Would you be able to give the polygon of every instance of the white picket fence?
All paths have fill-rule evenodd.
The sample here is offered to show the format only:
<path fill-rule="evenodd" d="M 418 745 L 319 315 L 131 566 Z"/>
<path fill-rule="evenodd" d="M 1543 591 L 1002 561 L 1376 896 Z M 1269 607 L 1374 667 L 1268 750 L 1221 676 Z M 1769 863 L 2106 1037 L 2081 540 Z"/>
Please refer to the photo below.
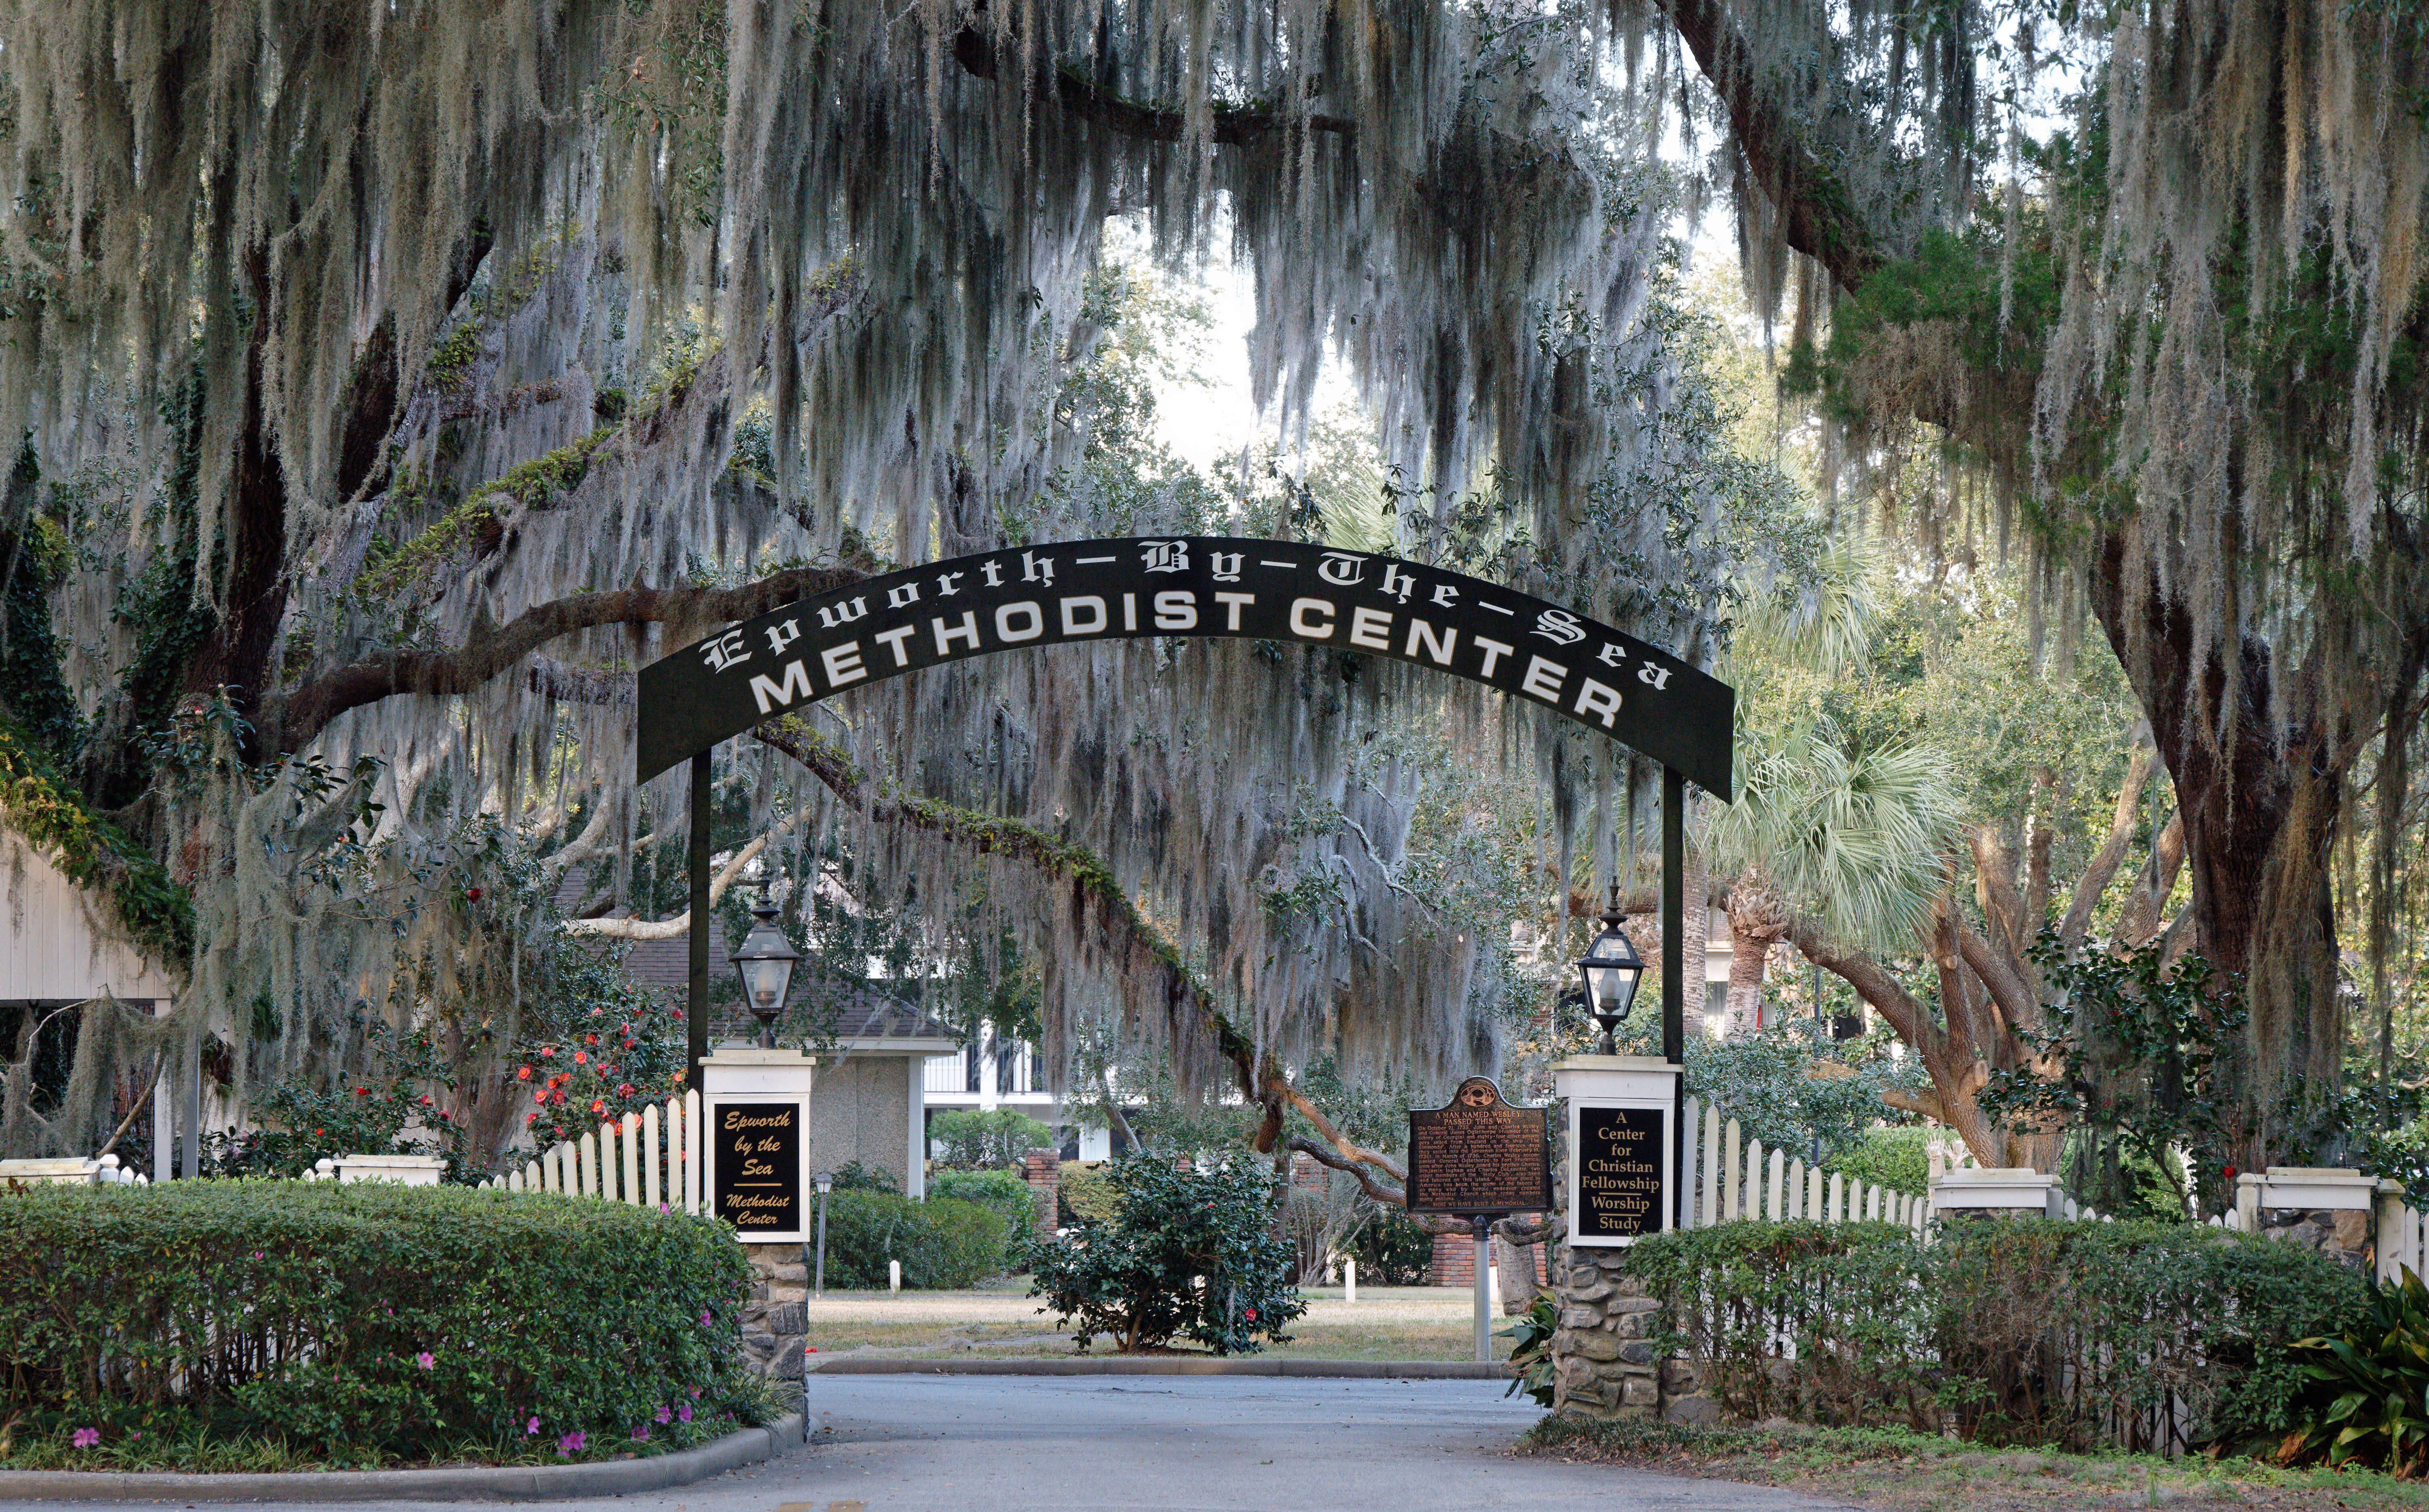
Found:
<path fill-rule="evenodd" d="M 1740 1122 L 1691 1096 L 1685 1100 L 1683 1126 L 1690 1137 L 1681 1152 L 1681 1179 L 1690 1196 L 1685 1226 L 1699 1227 L 1743 1219 L 1891 1223 L 1909 1228 L 1919 1236 L 1927 1232 L 1928 1198 L 1828 1171 L 1743 1137 Z"/>
<path fill-rule="evenodd" d="M 700 1093 L 693 1091 L 599 1126 L 577 1140 L 561 1142 L 518 1167 L 481 1184 L 486 1188 L 522 1192 L 542 1191 L 603 1198 L 691 1213 L 703 1211 L 703 1142 L 693 1132 L 702 1128 Z"/>

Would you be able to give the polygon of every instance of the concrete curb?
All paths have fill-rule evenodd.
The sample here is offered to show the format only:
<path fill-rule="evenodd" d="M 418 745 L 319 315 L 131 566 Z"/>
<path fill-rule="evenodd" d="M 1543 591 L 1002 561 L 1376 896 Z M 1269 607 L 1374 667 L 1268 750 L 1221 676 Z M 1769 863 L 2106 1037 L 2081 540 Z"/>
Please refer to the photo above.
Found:
<path fill-rule="evenodd" d="M 802 1417 L 793 1412 L 766 1426 L 744 1429 L 678 1454 L 636 1459 L 552 1465 L 357 1471 L 229 1473 L 0 1471 L 0 1500 L 169 1501 L 437 1501 L 570 1499 L 635 1494 L 682 1486 L 771 1457 L 802 1439 Z"/>
<path fill-rule="evenodd" d="M 837 1358 L 810 1367 L 809 1373 L 828 1375 L 868 1374 L 1028 1375 L 1033 1376 L 1131 1375 L 1242 1376 L 1386 1379 L 1509 1379 L 1512 1372 L 1505 1362 L 1322 1360 L 1288 1358 L 1207 1358 L 1145 1356 L 1137 1357 L 1067 1357 L 1031 1359 L 988 1359 Z"/>

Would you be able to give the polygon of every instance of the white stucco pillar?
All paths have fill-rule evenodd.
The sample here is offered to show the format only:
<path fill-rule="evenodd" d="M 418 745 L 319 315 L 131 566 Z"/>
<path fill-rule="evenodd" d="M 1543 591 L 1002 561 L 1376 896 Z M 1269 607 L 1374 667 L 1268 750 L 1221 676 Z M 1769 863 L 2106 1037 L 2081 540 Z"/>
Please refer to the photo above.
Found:
<path fill-rule="evenodd" d="M 914 1055 L 902 1058 L 908 1087 L 906 1098 L 908 1143 L 904 1189 L 907 1195 L 915 1199 L 924 1198 L 927 1142 L 924 1125 L 925 1057 Z"/>

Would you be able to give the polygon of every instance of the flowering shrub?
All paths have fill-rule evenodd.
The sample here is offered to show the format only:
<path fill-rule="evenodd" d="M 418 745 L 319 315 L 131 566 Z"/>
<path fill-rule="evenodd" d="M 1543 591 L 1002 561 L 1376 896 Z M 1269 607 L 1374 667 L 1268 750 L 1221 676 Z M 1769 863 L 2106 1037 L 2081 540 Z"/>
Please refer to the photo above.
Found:
<path fill-rule="evenodd" d="M 544 1148 L 683 1092 L 688 1052 L 683 1009 L 633 988 L 575 1010 L 554 1032 L 528 1038 L 519 1047 L 508 1093 L 523 1106 L 520 1122 Z"/>
<path fill-rule="evenodd" d="M 1110 1220 L 1084 1220 L 1065 1239 L 1034 1246 L 1032 1293 L 1066 1321 L 1076 1321 L 1082 1349 L 1099 1332 L 1113 1335 L 1122 1352 L 1132 1353 L 1184 1337 L 1222 1355 L 1257 1352 L 1263 1340 L 1287 1342 L 1282 1328 L 1305 1311 L 1305 1304 L 1288 1280 L 1297 1257 L 1293 1244 L 1271 1232 L 1271 1174 L 1249 1162 L 1232 1162 L 1199 1171 L 1133 1155 L 1104 1167 L 1121 1205 Z"/>
<path fill-rule="evenodd" d="M 659 1451 L 715 1435 L 761 1398 L 743 1369 L 737 1323 L 751 1278 L 740 1250 L 715 1220 L 545 1194 L 328 1183 L 195 1181 L 152 1187 L 42 1188 L 0 1197 L 0 1409 L 19 1438 L 107 1452 L 139 1435 L 254 1436 L 344 1461 L 415 1460 L 481 1443 L 501 1454 Z"/>
<path fill-rule="evenodd" d="M 433 1154 L 448 1159 L 450 1180 L 477 1181 L 480 1162 L 468 1159 L 468 1140 L 444 1103 L 454 1082 L 437 1041 L 428 1029 L 400 1034 L 375 1018 L 360 1015 L 355 1023 L 363 1037 L 362 1068 L 330 1087 L 288 1080 L 270 1087 L 256 1101 L 257 1128 L 206 1132 L 200 1156 L 204 1174 L 216 1176 L 302 1175 L 324 1157 L 351 1154 Z"/>

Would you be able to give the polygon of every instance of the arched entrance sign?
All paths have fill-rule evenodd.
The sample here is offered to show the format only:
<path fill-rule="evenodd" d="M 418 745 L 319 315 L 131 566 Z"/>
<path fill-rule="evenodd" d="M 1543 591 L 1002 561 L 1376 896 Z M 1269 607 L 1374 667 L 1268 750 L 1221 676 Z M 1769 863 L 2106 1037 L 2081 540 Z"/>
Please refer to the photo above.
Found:
<path fill-rule="evenodd" d="M 1628 746 L 1727 801 L 1732 795 L 1733 689 L 1662 650 L 1562 607 L 1485 581 L 1394 558 L 1303 544 L 1219 537 L 1099 539 L 983 553 L 899 571 L 784 606 L 669 654 L 641 672 L 637 774 L 643 781 L 761 722 L 838 692 L 900 674 L 992 653 L 1102 639 L 1164 635 L 1248 638 L 1318 646 L 1433 667 L 1537 704 Z"/>
<path fill-rule="evenodd" d="M 1726 801 L 1732 797 L 1733 689 L 1665 651 L 1562 607 L 1482 580 L 1400 559 L 1303 543 L 1197 536 L 1082 540 L 965 556 L 873 578 L 768 612 L 679 649 L 642 669 L 639 679 L 636 772 L 642 781 L 691 758 L 690 917 L 709 916 L 709 750 L 759 723 L 862 684 L 980 655 L 1103 639 L 1166 635 L 1264 639 L 1400 660 L 1483 683 L 1605 734 L 1663 765 L 1661 939 L 1664 1058 L 1676 1064 L 1683 1052 L 1683 785 L 1690 781 Z M 690 1053 L 696 1075 L 707 1053 L 707 930 L 690 931 Z"/>

